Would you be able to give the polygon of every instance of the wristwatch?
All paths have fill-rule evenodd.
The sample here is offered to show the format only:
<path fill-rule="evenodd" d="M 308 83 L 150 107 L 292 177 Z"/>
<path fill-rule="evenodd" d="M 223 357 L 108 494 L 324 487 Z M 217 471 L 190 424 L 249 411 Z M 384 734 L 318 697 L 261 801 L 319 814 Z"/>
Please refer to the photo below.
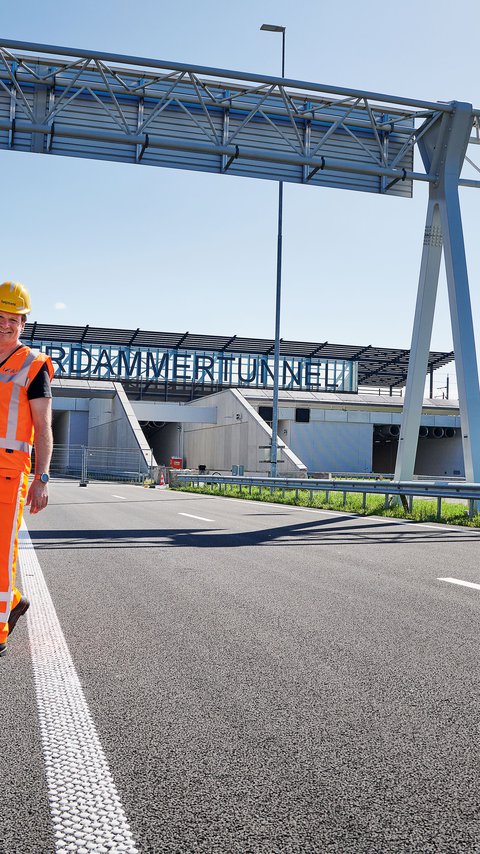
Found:
<path fill-rule="evenodd" d="M 45 483 L 45 484 L 49 482 L 49 475 L 46 473 L 36 473 L 34 477 L 34 480 L 39 480 L 43 483 Z"/>

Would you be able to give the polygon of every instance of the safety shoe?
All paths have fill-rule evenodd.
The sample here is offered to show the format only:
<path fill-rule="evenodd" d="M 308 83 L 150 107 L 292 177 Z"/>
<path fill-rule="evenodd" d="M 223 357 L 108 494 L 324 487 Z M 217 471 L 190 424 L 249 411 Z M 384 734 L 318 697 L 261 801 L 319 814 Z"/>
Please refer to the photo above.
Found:
<path fill-rule="evenodd" d="M 6 654 L 7 650 L 7 644 L 5 641 L 4 643 L 0 643 L 0 657 L 4 656 Z"/>
<path fill-rule="evenodd" d="M 20 616 L 26 613 L 30 605 L 29 600 L 25 597 L 22 596 L 16 606 L 11 611 L 8 621 L 9 633 L 10 636 Z M 2 654 L 0 648 L 0 655 Z"/>

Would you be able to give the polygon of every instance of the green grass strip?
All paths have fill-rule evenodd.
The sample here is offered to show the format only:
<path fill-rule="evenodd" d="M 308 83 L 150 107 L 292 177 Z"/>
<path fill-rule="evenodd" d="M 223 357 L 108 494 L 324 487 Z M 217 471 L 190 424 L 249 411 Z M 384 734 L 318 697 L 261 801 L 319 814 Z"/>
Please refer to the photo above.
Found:
<path fill-rule="evenodd" d="M 292 490 L 271 489 L 267 487 L 251 487 L 245 486 L 241 488 L 237 485 L 218 486 L 205 484 L 198 486 L 184 485 L 171 487 L 175 490 L 217 496 L 225 496 L 239 499 L 261 501 L 287 505 L 335 510 L 352 513 L 362 516 L 382 516 L 424 522 L 435 522 L 476 528 L 480 528 L 480 513 L 469 518 L 467 505 L 456 503 L 449 503 L 445 498 L 442 502 L 441 516 L 437 518 L 437 500 L 414 499 L 411 512 L 405 512 L 401 504 L 385 507 L 384 495 L 367 495 L 365 507 L 363 507 L 363 495 L 358 493 L 347 493 L 345 503 L 343 494 L 339 492 L 329 492 L 328 502 L 325 491 L 313 492 L 304 489 Z"/>

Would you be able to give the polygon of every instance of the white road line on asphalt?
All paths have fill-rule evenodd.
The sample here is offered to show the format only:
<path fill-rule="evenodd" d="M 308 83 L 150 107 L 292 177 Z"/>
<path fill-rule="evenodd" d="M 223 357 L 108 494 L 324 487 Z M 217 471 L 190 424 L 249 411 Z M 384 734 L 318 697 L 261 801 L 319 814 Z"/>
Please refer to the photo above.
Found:
<path fill-rule="evenodd" d="M 112 497 L 123 500 L 127 500 L 128 499 L 124 496 L 113 494 L 112 493 Z"/>
<path fill-rule="evenodd" d="M 203 517 L 197 516 L 192 514 L 181 512 L 178 515 L 186 516 L 187 517 L 202 521 L 209 522 L 214 522 L 215 520 L 210 519 Z"/>
<path fill-rule="evenodd" d="M 27 616 L 43 750 L 45 762 L 51 815 L 54 829 L 56 852 L 80 851 L 110 854 L 114 851 L 124 854 L 139 854 L 125 815 L 104 753 L 46 584 L 26 526 L 23 522 L 19 538 L 19 561 L 25 594 L 33 601 Z"/>
<path fill-rule="evenodd" d="M 436 580 L 442 581 L 475 589 L 480 591 L 480 584 L 476 583 L 469 582 L 458 579 L 452 578 L 446 577 L 448 578 L 439 578 Z"/>
<path fill-rule="evenodd" d="M 335 515 L 358 520 L 366 519 L 386 522 L 387 524 L 407 525 L 436 530 L 459 532 L 478 537 L 479 529 L 465 526 L 443 524 L 439 523 L 433 524 L 417 522 L 409 519 L 399 519 L 392 517 L 385 517 L 372 515 L 368 517 L 346 511 L 342 511 L 335 508 L 330 510 L 319 508 L 309 508 L 270 502 L 255 502 L 253 501 L 249 503 L 273 508 L 312 513 L 331 516 Z M 202 495 L 198 492 L 195 496 L 199 498 L 224 500 L 231 502 L 240 500 L 235 498 L 227 496 L 218 496 Z"/>
<path fill-rule="evenodd" d="M 365 519 L 388 522 L 388 524 L 399 525 L 407 525 L 439 531 L 440 530 L 444 531 L 461 532 L 473 536 L 478 536 L 479 529 L 465 526 L 455 525 L 450 525 L 438 523 L 433 524 L 417 522 L 415 520 L 403 519 L 398 519 L 393 517 L 371 516 L 366 517 L 353 513 L 336 509 L 309 508 L 292 505 L 279 504 L 272 502 L 255 502 L 253 501 L 249 503 L 277 509 L 281 508 L 285 510 L 298 511 L 330 516 L 335 515 L 353 519 Z M 217 499 L 231 502 L 239 500 L 228 496 L 219 496 L 203 495 L 197 492 L 196 497 L 210 500 Z M 133 488 L 145 488 L 132 484 Z M 208 519 L 203 521 L 216 521 Z M 192 517 L 197 518 L 201 519 L 201 517 Z"/>

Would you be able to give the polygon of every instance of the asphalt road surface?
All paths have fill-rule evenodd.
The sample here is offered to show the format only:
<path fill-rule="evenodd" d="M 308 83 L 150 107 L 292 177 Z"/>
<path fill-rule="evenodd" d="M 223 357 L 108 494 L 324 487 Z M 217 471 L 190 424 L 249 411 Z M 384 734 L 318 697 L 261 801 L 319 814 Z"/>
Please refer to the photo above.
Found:
<path fill-rule="evenodd" d="M 52 601 L 51 608 L 39 594 L 12 636 L 6 657 L 0 660 L 1 717 L 0 756 L 2 795 L 0 854 L 32 854 L 136 851 L 140 854 L 271 854 L 427 852 L 480 852 L 480 757 L 479 642 L 480 588 L 457 583 L 480 584 L 480 532 L 196 495 L 115 484 L 52 483 L 50 508 L 35 518 L 26 514 L 27 527 Z M 75 825 L 65 831 L 59 802 L 77 768 L 76 738 L 94 744 L 84 726 L 58 724 L 69 681 L 78 678 L 100 746 L 92 745 L 87 764 L 97 767 L 97 753 L 104 757 L 133 839 L 130 849 L 113 834 L 102 847 Z M 48 675 L 57 644 L 34 631 L 47 632 L 57 618 L 71 658 L 62 676 Z M 97 782 L 88 783 L 84 813 L 105 810 Z M 65 777 L 54 792 L 48 774 L 53 756 Z M 29 565 L 20 558 L 24 584 L 34 583 Z M 42 700 L 42 678 L 49 684 Z"/>

